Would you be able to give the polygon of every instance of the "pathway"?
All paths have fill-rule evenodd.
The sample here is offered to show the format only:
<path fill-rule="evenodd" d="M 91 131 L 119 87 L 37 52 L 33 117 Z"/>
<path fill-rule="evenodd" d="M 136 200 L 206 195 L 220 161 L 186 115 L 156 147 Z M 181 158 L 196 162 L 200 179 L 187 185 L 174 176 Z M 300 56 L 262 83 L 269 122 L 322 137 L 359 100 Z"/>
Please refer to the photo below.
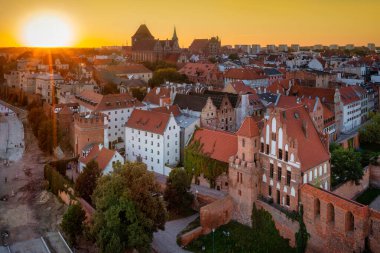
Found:
<path fill-rule="evenodd" d="M 159 253 L 185 253 L 190 252 L 184 250 L 178 246 L 176 240 L 178 235 L 187 225 L 198 217 L 198 214 L 194 214 L 194 215 L 181 219 L 170 221 L 165 224 L 165 230 L 160 230 L 153 235 L 153 241 L 152 246 L 155 251 Z"/>

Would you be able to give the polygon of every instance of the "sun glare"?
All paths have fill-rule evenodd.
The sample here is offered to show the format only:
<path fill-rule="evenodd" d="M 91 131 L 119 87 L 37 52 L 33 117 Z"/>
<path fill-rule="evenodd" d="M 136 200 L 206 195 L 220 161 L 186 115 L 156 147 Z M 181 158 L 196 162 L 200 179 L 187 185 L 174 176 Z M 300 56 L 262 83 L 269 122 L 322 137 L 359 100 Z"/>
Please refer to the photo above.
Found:
<path fill-rule="evenodd" d="M 57 16 L 51 15 L 40 15 L 32 18 L 28 21 L 24 27 L 23 32 L 23 41 L 27 46 L 36 47 L 60 47 L 71 46 L 73 37 L 72 30 L 68 22 L 61 18 Z"/>

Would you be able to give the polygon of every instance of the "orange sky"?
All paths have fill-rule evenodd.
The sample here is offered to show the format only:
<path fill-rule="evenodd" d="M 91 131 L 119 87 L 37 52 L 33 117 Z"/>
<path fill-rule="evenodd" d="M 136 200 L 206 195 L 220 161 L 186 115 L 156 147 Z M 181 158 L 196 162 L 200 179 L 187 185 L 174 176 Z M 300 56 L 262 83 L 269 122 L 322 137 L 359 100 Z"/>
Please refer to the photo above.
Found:
<path fill-rule="evenodd" d="M 292 0 L 284 1 L 268 0 L 264 1 L 250 0 L 137 0 L 110 0 L 106 1 L 86 0 L 66 0 L 62 1 L 44 0 L 8 0 L 0 0 L 0 46 L 26 46 L 23 36 L 23 30 L 27 23 L 37 16 L 43 14 L 56 15 L 65 20 L 73 29 L 73 39 L 72 46 L 83 47 L 93 47 L 105 45 L 125 45 L 141 23 L 146 23 L 151 32 L 156 38 L 165 39 L 171 37 L 175 24 L 181 46 L 187 47 L 194 38 L 207 38 L 217 35 L 221 38 L 223 44 L 265 44 L 295 43 L 303 45 L 326 44 L 344 44 L 366 45 L 369 41 L 380 45 L 380 33 L 378 18 L 380 7 L 380 0 Z"/>

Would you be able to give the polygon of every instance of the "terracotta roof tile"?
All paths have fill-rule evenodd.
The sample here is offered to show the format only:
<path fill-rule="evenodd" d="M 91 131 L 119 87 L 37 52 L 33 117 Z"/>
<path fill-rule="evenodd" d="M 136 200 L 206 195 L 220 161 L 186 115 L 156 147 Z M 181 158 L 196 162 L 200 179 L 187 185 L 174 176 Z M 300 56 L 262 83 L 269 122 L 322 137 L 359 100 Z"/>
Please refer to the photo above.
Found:
<path fill-rule="evenodd" d="M 228 132 L 206 129 L 199 129 L 195 131 L 193 141 L 197 140 L 201 143 L 203 152 L 208 155 L 213 159 L 227 163 L 229 162 L 229 157 L 236 155 L 237 151 L 237 135 Z"/>
<path fill-rule="evenodd" d="M 163 98 L 170 98 L 170 89 L 162 87 L 156 87 L 152 89 L 151 89 L 149 93 L 145 96 L 143 102 L 152 104 L 156 105 L 160 105 L 160 99 Z"/>
<path fill-rule="evenodd" d="M 92 160 L 95 160 L 98 164 L 100 169 L 103 170 L 104 170 L 109 163 L 113 157 L 115 155 L 116 151 L 108 149 L 104 147 L 103 146 L 100 150 L 99 147 L 100 143 L 99 145 L 94 145 L 89 153 L 86 157 L 81 157 L 79 158 L 80 162 L 86 164 Z"/>
<path fill-rule="evenodd" d="M 152 111 L 135 109 L 132 113 L 126 124 L 126 127 L 145 131 L 158 134 L 163 134 L 165 130 L 170 118 L 170 114 L 166 113 Z"/>
<path fill-rule="evenodd" d="M 177 106 L 179 105 L 174 105 L 170 106 L 167 106 L 152 108 L 151 111 L 163 113 L 165 113 L 170 115 L 172 113 L 174 117 L 181 115 L 181 112 L 179 107 Z"/>
<path fill-rule="evenodd" d="M 257 127 L 257 122 L 251 117 L 246 117 L 238 131 L 237 130 L 236 135 L 240 136 L 249 137 L 253 137 L 258 136 L 260 135 L 258 125 Z"/>

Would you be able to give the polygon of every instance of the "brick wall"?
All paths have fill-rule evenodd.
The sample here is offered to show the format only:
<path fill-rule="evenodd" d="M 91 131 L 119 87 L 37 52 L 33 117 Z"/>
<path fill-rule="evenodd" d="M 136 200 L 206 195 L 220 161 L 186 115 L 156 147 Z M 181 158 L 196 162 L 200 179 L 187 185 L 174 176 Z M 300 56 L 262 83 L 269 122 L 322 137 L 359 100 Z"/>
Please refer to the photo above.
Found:
<path fill-rule="evenodd" d="M 180 242 L 182 246 L 186 246 L 187 245 L 191 242 L 196 239 L 203 234 L 203 230 L 202 227 L 198 227 L 180 236 Z"/>
<path fill-rule="evenodd" d="M 380 158 L 379 156 L 377 164 L 379 164 L 379 165 L 370 165 L 370 185 L 376 187 L 380 187 L 380 162 Z"/>
<path fill-rule="evenodd" d="M 289 239 L 290 246 L 295 247 L 295 234 L 299 229 L 299 223 L 288 218 L 287 217 L 284 213 L 270 205 L 262 201 L 258 200 L 257 199 L 256 204 L 257 208 L 261 208 L 269 212 L 272 216 L 272 218 L 275 223 L 275 225 L 280 234 L 283 238 Z"/>
<path fill-rule="evenodd" d="M 200 223 L 202 227 L 204 235 L 212 231 L 212 229 L 216 228 L 227 223 L 231 220 L 233 207 L 233 200 L 229 195 L 228 197 L 216 201 L 212 203 L 202 207 L 200 210 Z"/>
<path fill-rule="evenodd" d="M 353 199 L 359 195 L 369 187 L 370 181 L 370 168 L 366 166 L 363 177 L 360 181 L 358 185 L 353 181 L 349 181 L 344 183 L 340 185 L 332 191 L 334 193 L 345 198 L 349 199 Z"/>

